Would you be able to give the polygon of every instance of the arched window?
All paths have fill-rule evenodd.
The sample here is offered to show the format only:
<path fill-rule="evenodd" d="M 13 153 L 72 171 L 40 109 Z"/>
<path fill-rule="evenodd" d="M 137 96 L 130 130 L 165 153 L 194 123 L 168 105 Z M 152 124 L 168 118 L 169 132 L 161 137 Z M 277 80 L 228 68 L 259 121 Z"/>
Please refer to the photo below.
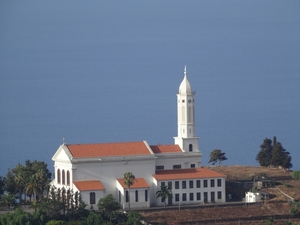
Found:
<path fill-rule="evenodd" d="M 69 187 L 70 183 L 70 173 L 71 172 L 67 171 L 67 184 Z"/>
<path fill-rule="evenodd" d="M 192 152 L 193 150 L 193 145 L 191 144 L 189 144 L 189 151 Z"/>
<path fill-rule="evenodd" d="M 57 169 L 57 183 L 60 184 L 61 182 L 61 178 L 60 169 Z"/>
<path fill-rule="evenodd" d="M 135 201 L 138 202 L 138 190 L 136 190 L 135 193 Z"/>
<path fill-rule="evenodd" d="M 65 172 L 66 171 L 62 170 L 62 184 L 65 185 Z"/>
<path fill-rule="evenodd" d="M 96 200 L 95 192 L 90 192 L 90 204 L 95 204 Z"/>

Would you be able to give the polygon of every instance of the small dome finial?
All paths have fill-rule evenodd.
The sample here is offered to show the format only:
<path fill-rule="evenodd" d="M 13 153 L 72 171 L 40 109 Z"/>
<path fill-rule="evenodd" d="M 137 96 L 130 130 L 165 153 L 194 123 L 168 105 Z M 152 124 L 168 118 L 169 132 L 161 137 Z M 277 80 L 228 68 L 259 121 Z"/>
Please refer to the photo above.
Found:
<path fill-rule="evenodd" d="M 192 89 L 190 84 L 187 78 L 186 65 L 184 68 L 184 76 L 183 80 L 180 85 L 179 90 L 179 94 L 192 94 Z"/>

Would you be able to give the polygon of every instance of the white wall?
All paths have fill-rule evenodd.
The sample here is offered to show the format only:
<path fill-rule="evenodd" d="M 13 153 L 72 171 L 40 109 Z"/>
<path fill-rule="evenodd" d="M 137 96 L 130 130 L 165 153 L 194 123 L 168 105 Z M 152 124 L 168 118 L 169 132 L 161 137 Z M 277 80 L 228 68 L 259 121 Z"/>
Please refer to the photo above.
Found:
<path fill-rule="evenodd" d="M 87 205 L 86 208 L 89 209 L 91 208 L 90 201 L 90 193 L 93 192 L 95 193 L 95 204 L 93 204 L 93 209 L 97 210 L 98 208 L 97 203 L 98 205 L 99 200 L 104 197 L 105 197 L 104 191 L 81 191 L 80 193 L 83 200 Z"/>
<path fill-rule="evenodd" d="M 173 165 L 181 165 L 181 168 L 191 168 L 191 164 L 195 164 L 195 166 L 196 168 L 201 166 L 201 161 L 199 153 L 182 153 L 181 157 L 172 156 L 171 154 L 166 154 L 159 156 L 158 157 L 156 160 L 156 166 L 158 166 L 163 165 L 165 170 L 173 169 Z M 166 157 L 161 157 L 164 156 Z"/>
<path fill-rule="evenodd" d="M 80 163 L 76 164 L 76 168 L 74 171 L 74 180 L 100 180 L 106 189 L 107 194 L 111 193 L 118 200 L 118 189 L 116 185 L 116 179 L 123 178 L 126 172 L 132 172 L 136 178 L 140 177 L 144 178 L 151 188 L 153 178 L 152 176 L 155 172 L 155 164 L 154 160 L 143 160 L 139 161 L 127 160 L 119 162 L 114 162 L 102 160 L 98 162 Z"/>
<path fill-rule="evenodd" d="M 214 188 L 210 186 L 210 180 L 213 180 L 211 179 L 198 179 L 176 180 L 164 181 L 166 186 L 167 184 L 168 186 L 168 182 L 172 182 L 172 195 L 173 193 L 172 203 L 173 205 L 186 204 L 193 204 L 204 203 L 204 194 L 206 191 L 207 195 L 207 202 L 212 202 L 211 196 L 211 192 L 214 192 L 215 198 L 214 202 L 225 202 L 226 200 L 225 185 L 225 178 L 214 178 L 215 182 Z M 162 185 L 162 181 L 157 181 L 156 191 L 160 190 L 160 186 Z M 163 202 L 161 202 L 161 198 L 156 199 L 156 205 L 163 206 Z M 221 187 L 217 187 L 217 179 L 221 179 Z M 196 180 L 200 180 L 200 188 L 197 188 L 196 184 Z M 179 189 L 175 189 L 175 182 L 178 181 L 179 183 Z M 182 181 L 186 181 L 186 187 L 184 190 L 182 186 Z M 193 188 L 189 188 L 189 181 L 193 181 Z M 201 200 L 197 200 L 197 193 L 199 192 L 201 196 Z M 204 184 L 204 180 L 207 180 L 208 185 L 205 189 Z M 221 199 L 218 199 L 218 192 L 221 191 Z M 186 201 L 183 201 L 183 196 L 184 192 L 186 195 Z M 190 200 L 190 193 L 193 193 L 193 200 Z M 179 201 L 176 201 L 176 194 L 179 194 Z M 166 200 L 167 206 L 168 204 L 168 200 Z"/>

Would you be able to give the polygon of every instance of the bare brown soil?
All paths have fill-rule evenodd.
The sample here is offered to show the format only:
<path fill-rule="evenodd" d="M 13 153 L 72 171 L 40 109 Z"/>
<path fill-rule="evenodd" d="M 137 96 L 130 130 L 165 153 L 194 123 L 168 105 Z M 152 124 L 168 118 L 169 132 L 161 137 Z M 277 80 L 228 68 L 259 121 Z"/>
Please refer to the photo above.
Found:
<path fill-rule="evenodd" d="M 176 209 L 169 210 L 167 209 L 163 209 L 159 211 L 146 211 L 142 213 L 146 222 L 153 224 L 178 225 L 181 224 L 220 224 L 224 225 L 239 224 L 239 225 L 246 224 L 250 225 L 261 224 L 270 217 L 274 218 L 273 225 L 285 224 L 286 221 L 293 221 L 300 225 L 300 218 L 293 218 L 289 212 L 289 203 L 288 198 L 279 191 L 276 187 L 262 189 L 265 191 L 270 193 L 271 199 L 266 201 L 263 203 L 247 205 L 243 204 L 236 206 L 211 207 L 211 203 L 205 206 L 202 205 L 196 208 L 191 208 L 182 210 Z M 291 172 L 285 172 L 282 170 L 273 168 L 240 166 L 225 166 L 223 167 L 210 167 L 210 169 L 221 173 L 227 175 L 228 179 L 235 178 L 239 180 L 248 180 L 256 176 L 262 175 L 270 179 L 276 180 L 278 188 L 286 194 L 299 201 L 300 199 L 300 181 L 291 180 Z"/>

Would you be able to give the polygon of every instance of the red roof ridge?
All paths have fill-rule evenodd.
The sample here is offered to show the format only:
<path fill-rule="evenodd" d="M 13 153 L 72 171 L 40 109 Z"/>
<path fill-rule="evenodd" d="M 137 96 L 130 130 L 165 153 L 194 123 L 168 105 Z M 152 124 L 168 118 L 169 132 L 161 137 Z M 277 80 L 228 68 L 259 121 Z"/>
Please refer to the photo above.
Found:
<path fill-rule="evenodd" d="M 104 190 L 106 189 L 103 184 L 102 184 L 100 180 L 76 180 L 78 181 L 73 181 L 73 183 L 76 187 L 78 190 L 82 191 L 99 190 Z"/>
<path fill-rule="evenodd" d="M 180 149 L 179 145 L 175 144 L 167 144 L 163 145 L 159 144 L 160 145 L 151 145 L 150 147 L 152 151 L 156 154 L 167 153 L 178 153 L 182 152 L 181 147 Z"/>
<path fill-rule="evenodd" d="M 135 180 L 133 184 L 133 185 L 130 186 L 130 188 L 150 188 L 150 185 L 148 184 L 144 178 L 135 178 Z M 127 187 L 124 183 L 124 178 L 120 178 L 116 180 L 120 183 L 119 184 L 124 188 L 128 188 Z"/>
<path fill-rule="evenodd" d="M 192 168 L 180 169 L 162 170 L 156 171 L 153 175 L 153 177 L 157 180 L 174 180 L 193 179 L 212 178 L 223 178 L 227 176 L 206 168 L 200 167 L 202 168 Z"/>
<path fill-rule="evenodd" d="M 148 145 L 146 141 L 138 141 L 134 142 L 113 142 L 109 143 L 87 144 L 67 144 L 66 146 L 74 158 L 83 158 L 104 157 L 122 156 L 133 155 L 150 155 L 152 154 L 148 147 Z"/>

